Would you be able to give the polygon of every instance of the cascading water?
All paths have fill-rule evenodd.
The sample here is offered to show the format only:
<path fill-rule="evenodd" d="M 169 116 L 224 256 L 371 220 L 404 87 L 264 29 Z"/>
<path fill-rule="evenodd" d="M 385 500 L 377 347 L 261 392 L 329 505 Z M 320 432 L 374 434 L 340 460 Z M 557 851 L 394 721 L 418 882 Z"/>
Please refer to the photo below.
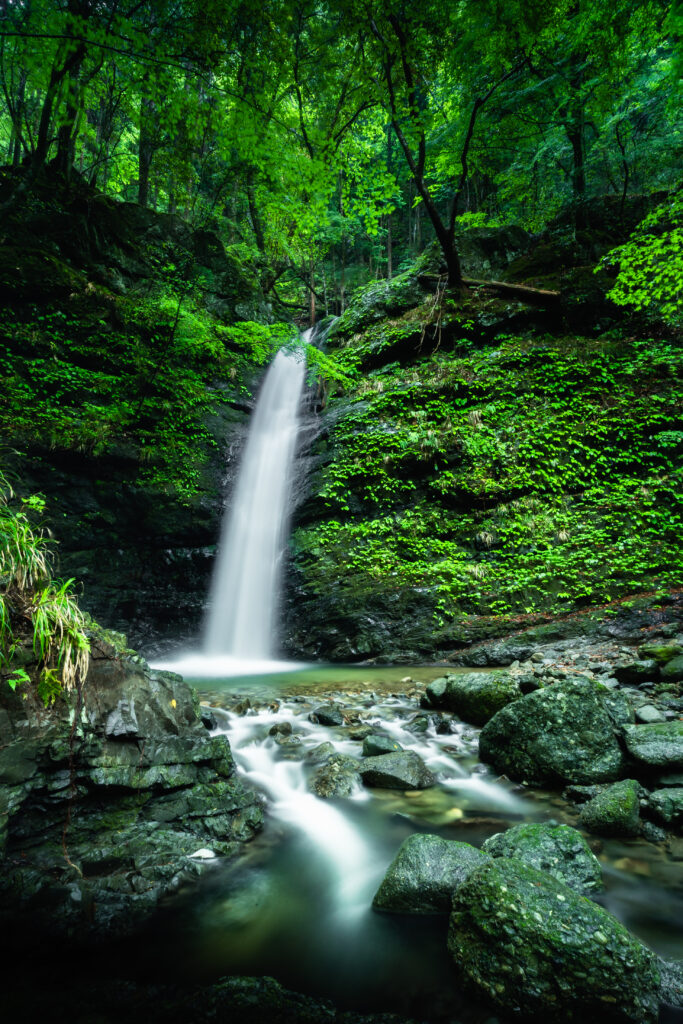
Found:
<path fill-rule="evenodd" d="M 300 354 L 281 350 L 276 356 L 267 373 L 254 411 L 230 512 L 225 518 L 210 594 L 209 611 L 205 629 L 204 650 L 210 656 L 225 655 L 240 659 L 263 661 L 272 657 L 279 575 L 287 517 L 292 470 L 299 422 L 298 414 L 305 369 L 304 359 Z"/>

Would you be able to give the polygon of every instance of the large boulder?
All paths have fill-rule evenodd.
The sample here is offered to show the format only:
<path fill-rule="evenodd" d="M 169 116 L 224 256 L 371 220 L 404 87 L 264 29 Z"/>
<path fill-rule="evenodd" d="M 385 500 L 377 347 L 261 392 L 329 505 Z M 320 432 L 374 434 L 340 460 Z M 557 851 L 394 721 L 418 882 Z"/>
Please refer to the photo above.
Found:
<path fill-rule="evenodd" d="M 565 824 L 522 823 L 492 836 L 483 845 L 481 850 L 495 858 L 505 857 L 517 859 L 533 867 L 546 872 L 584 896 L 604 889 L 601 866 L 580 832 Z"/>
<path fill-rule="evenodd" d="M 624 736 L 627 748 L 632 757 L 647 766 L 661 768 L 674 768 L 683 766 L 683 720 L 675 720 L 664 723 L 642 724 L 624 727 Z"/>
<path fill-rule="evenodd" d="M 383 788 L 400 789 L 421 789 L 430 787 L 435 784 L 435 777 L 417 754 L 411 751 L 396 752 L 378 756 L 365 758 L 360 764 L 359 768 L 361 776 L 365 785 Z"/>
<path fill-rule="evenodd" d="M 477 867 L 488 860 L 487 856 L 469 844 L 445 839 L 430 834 L 413 834 L 404 841 L 389 868 L 373 900 L 373 907 L 378 910 L 402 913 L 427 914 L 446 914 L 450 912 L 453 892 L 469 875 Z"/>
<path fill-rule="evenodd" d="M 503 1011 L 525 1020 L 562 1024 L 572 1021 L 600 1021 L 615 1024 L 653 1024 L 657 1020 L 660 979 L 655 955 L 632 936 L 611 914 L 545 873 L 514 859 L 495 859 L 475 870 L 455 892 L 447 945 L 459 971 L 473 987 Z"/>
<path fill-rule="evenodd" d="M 480 736 L 479 753 L 482 760 L 493 765 L 496 770 L 518 780 L 541 783 L 575 783 L 584 784 L 617 780 L 622 773 L 626 760 L 618 739 L 613 710 L 604 698 L 609 691 L 586 679 L 575 679 L 560 682 L 522 697 L 498 712 L 484 727 Z"/>
<path fill-rule="evenodd" d="M 636 780 L 627 779 L 608 786 L 585 804 L 581 809 L 579 819 L 582 826 L 592 832 L 608 836 L 636 836 L 640 830 L 640 800 L 641 788 Z"/>
<path fill-rule="evenodd" d="M 661 669 L 661 679 L 668 682 L 673 682 L 683 680 L 683 654 L 679 654 L 666 662 Z"/>
<path fill-rule="evenodd" d="M 451 674 L 428 685 L 425 692 L 425 703 L 429 706 L 451 711 L 464 720 L 475 725 L 483 725 L 498 711 L 522 695 L 515 677 L 506 671 L 490 672 Z"/>

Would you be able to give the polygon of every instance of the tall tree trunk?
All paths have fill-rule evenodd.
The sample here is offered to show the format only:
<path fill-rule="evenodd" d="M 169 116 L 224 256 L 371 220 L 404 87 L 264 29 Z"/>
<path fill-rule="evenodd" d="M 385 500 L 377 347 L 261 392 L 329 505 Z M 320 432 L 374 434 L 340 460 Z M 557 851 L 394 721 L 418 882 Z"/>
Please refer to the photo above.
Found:
<path fill-rule="evenodd" d="M 140 107 L 140 120 L 138 150 L 138 203 L 142 206 L 147 207 L 149 200 L 150 173 L 154 150 L 154 143 L 153 130 L 155 114 L 155 104 L 147 92 L 147 81 L 146 76 L 142 84 Z"/>
<path fill-rule="evenodd" d="M 309 265 L 309 274 L 310 286 L 309 290 L 310 296 L 310 327 L 314 326 L 316 321 L 316 310 L 315 281 L 315 269 L 314 260 L 311 258 Z"/>
<path fill-rule="evenodd" d="M 246 192 L 250 217 L 251 222 L 257 247 L 261 253 L 265 253 L 266 248 L 265 237 L 260 217 L 258 211 L 255 194 L 255 177 L 253 169 L 250 168 L 247 174 Z"/>

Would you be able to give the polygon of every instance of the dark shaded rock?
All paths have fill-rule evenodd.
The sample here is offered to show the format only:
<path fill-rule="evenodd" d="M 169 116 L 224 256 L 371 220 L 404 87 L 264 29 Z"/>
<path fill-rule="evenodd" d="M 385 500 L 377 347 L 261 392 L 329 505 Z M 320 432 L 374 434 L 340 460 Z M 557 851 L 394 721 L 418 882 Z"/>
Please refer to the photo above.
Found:
<path fill-rule="evenodd" d="M 683 767 L 683 720 L 662 723 L 628 726 L 624 729 L 624 737 L 627 748 L 632 757 L 648 766 L 668 768 Z"/>
<path fill-rule="evenodd" d="M 496 859 L 475 870 L 455 892 L 448 936 L 448 949 L 464 978 L 499 1008 L 527 1020 L 562 1024 L 577 1019 L 637 1024 L 653 1024 L 657 1020 L 660 980 L 656 957 L 608 913 L 547 874 L 513 859 Z"/>
<path fill-rule="evenodd" d="M 604 699 L 604 689 L 589 681 L 567 680 L 526 695 L 499 711 L 484 727 L 480 736 L 479 753 L 482 760 L 514 779 L 539 782 L 566 782 L 583 784 L 617 779 L 623 770 L 624 756 L 615 732 L 615 726 Z"/>
<path fill-rule="evenodd" d="M 643 682 L 652 680 L 657 678 L 659 673 L 658 663 L 652 659 L 639 660 L 620 665 L 615 666 L 613 671 L 615 676 L 620 683 L 628 685 L 638 685 Z"/>
<path fill-rule="evenodd" d="M 362 753 L 364 757 L 381 755 L 394 752 L 401 751 L 402 747 L 395 741 L 388 736 L 380 734 L 374 733 L 365 737 L 363 741 Z"/>
<path fill-rule="evenodd" d="M 647 804 L 656 820 L 670 827 L 683 825 L 683 787 L 669 787 L 657 790 L 650 794 Z"/>
<path fill-rule="evenodd" d="M 343 725 L 344 721 L 342 713 L 340 709 L 334 705 L 329 705 L 325 706 L 321 706 L 313 710 L 308 716 L 310 721 L 324 726 L 331 727 Z"/>
<path fill-rule="evenodd" d="M 476 725 L 483 725 L 500 709 L 520 697 L 520 691 L 515 678 L 509 672 L 469 673 L 445 676 L 445 680 L 439 679 L 426 688 L 425 697 L 430 706 L 452 711 L 464 720 Z"/>
<path fill-rule="evenodd" d="M 347 797 L 360 787 L 360 763 L 353 758 L 339 754 L 334 754 L 316 771 L 310 783 L 311 790 L 318 796 L 326 798 L 333 797 Z"/>
<path fill-rule="evenodd" d="M 401 913 L 432 914 L 446 914 L 450 912 L 453 892 L 469 875 L 474 868 L 479 866 L 489 858 L 470 844 L 443 839 L 430 834 L 413 834 L 404 841 L 391 864 L 373 900 L 373 908 L 380 910 Z"/>
<path fill-rule="evenodd" d="M 398 753 L 393 753 L 367 758 L 360 764 L 360 771 L 364 785 L 383 788 L 400 789 L 420 789 L 427 788 L 435 784 L 435 778 L 418 755 L 411 751 L 405 751 Z"/>
<path fill-rule="evenodd" d="M 660 1000 L 665 1005 L 683 1009 L 683 960 L 671 961 L 658 957 L 658 967 L 661 979 Z"/>
<path fill-rule="evenodd" d="M 495 858 L 504 857 L 515 858 L 539 870 L 544 871 L 582 895 L 588 895 L 604 889 L 600 864 L 583 837 L 577 830 L 563 824 L 526 823 L 517 825 L 487 839 L 481 849 Z"/>
<path fill-rule="evenodd" d="M 200 707 L 200 717 L 203 725 L 209 730 L 215 730 L 218 724 L 215 716 L 209 707 Z"/>
<path fill-rule="evenodd" d="M 626 779 L 607 787 L 582 807 L 579 818 L 581 824 L 589 831 L 608 836 L 630 836 L 637 835 L 640 829 L 640 800 L 641 786 L 634 780 Z"/>
<path fill-rule="evenodd" d="M 279 736 L 284 737 L 291 736 L 292 732 L 292 724 L 288 721 L 282 721 L 274 724 L 269 730 L 269 735 L 275 737 Z"/>

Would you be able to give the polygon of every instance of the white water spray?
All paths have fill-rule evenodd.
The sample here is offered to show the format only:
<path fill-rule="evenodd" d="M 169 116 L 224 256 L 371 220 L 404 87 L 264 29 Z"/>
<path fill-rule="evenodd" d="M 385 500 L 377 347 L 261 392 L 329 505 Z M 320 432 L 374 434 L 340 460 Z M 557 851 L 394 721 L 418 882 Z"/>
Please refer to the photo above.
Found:
<path fill-rule="evenodd" d="M 224 518 L 221 540 L 210 592 L 209 610 L 205 629 L 204 650 L 208 656 L 227 656 L 237 659 L 264 661 L 271 657 L 277 605 L 279 574 L 284 544 L 292 472 L 299 421 L 298 414 L 305 367 L 303 355 L 280 350 L 267 372 L 254 411 L 230 512 Z"/>

